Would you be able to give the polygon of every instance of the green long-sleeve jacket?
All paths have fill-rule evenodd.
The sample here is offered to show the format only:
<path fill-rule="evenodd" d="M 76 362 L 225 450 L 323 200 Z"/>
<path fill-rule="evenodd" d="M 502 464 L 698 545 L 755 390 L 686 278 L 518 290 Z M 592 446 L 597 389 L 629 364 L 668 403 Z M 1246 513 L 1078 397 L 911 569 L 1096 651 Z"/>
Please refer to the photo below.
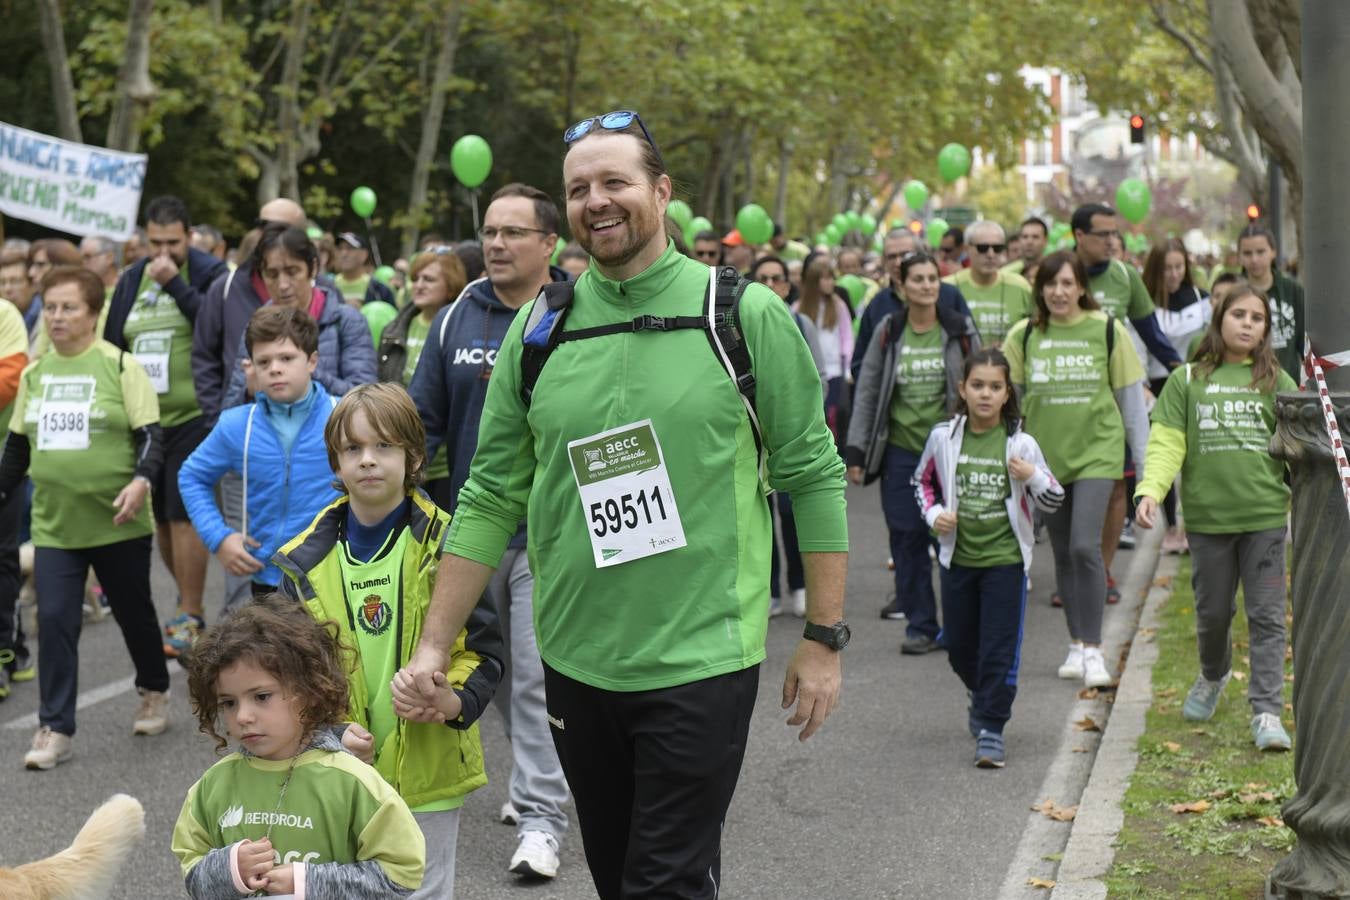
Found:
<path fill-rule="evenodd" d="M 444 549 L 495 567 L 519 521 L 529 515 L 529 560 L 535 577 L 534 614 L 539 649 L 544 662 L 568 677 L 603 689 L 633 691 L 667 687 L 744 669 L 764 660 L 771 525 L 749 418 L 736 387 L 701 329 L 623 333 L 560 343 L 543 368 L 528 408 L 519 395 L 522 333 L 531 303 L 519 312 L 499 351 L 481 420 L 478 445 Z M 767 452 L 767 486 L 790 493 L 802 552 L 847 551 L 843 469 L 824 419 L 820 382 L 806 343 L 783 302 L 767 289 L 751 284 L 741 299 L 739 313 L 757 381 L 756 406 Z M 650 418 L 668 474 L 688 545 L 617 565 L 597 567 L 588 529 L 597 527 L 584 508 L 568 450 L 569 442 Z M 697 316 L 707 307 L 710 269 L 668 249 L 656 263 L 626 282 L 610 281 L 593 268 L 580 276 L 566 331 L 632 320 L 636 315 Z"/>

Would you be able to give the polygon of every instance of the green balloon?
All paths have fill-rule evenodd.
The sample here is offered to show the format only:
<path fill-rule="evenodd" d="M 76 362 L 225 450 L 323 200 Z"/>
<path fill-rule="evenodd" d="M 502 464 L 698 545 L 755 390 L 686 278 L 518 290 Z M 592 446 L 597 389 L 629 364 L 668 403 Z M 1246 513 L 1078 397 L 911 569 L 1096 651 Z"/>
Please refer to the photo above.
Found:
<path fill-rule="evenodd" d="M 353 211 L 362 218 L 369 218 L 375 210 L 377 201 L 375 192 L 367 186 L 360 186 L 352 191 L 350 198 L 350 204 Z"/>
<path fill-rule="evenodd" d="M 840 236 L 846 233 L 850 228 L 850 222 L 846 213 L 838 213 L 832 219 L 830 225 L 836 228 Z"/>
<path fill-rule="evenodd" d="M 486 140 L 477 135 L 469 134 L 462 137 L 456 141 L 451 150 L 451 169 L 457 179 L 466 187 L 473 189 L 481 185 L 486 179 L 491 169 L 493 160 L 491 149 Z"/>
<path fill-rule="evenodd" d="M 365 319 L 370 329 L 375 344 L 378 348 L 383 329 L 397 316 L 397 309 L 391 304 L 381 301 L 373 301 L 364 304 L 359 310 Z"/>
<path fill-rule="evenodd" d="M 928 222 L 926 229 L 926 237 L 929 244 L 932 248 L 936 248 L 940 246 L 941 240 L 950 227 L 946 220 L 940 217 L 935 217 Z"/>
<path fill-rule="evenodd" d="M 686 201 L 675 199 L 668 204 L 667 211 L 667 216 L 673 220 L 680 228 L 681 230 L 685 229 L 693 217 L 692 210 Z"/>
<path fill-rule="evenodd" d="M 907 223 L 905 219 L 896 217 L 890 221 L 890 228 L 892 229 L 905 228 Z"/>
<path fill-rule="evenodd" d="M 311 226 L 306 229 L 306 235 L 312 240 L 320 240 L 323 236 L 323 230 L 317 226 Z"/>
<path fill-rule="evenodd" d="M 1142 222 L 1147 216 L 1151 207 L 1151 191 L 1147 183 L 1138 178 L 1126 178 L 1118 187 L 1116 193 L 1116 206 L 1121 215 L 1129 221 L 1136 224 Z"/>
<path fill-rule="evenodd" d="M 1052 241 L 1057 241 L 1062 238 L 1071 234 L 1071 226 L 1067 223 L 1060 222 L 1055 224 L 1050 230 L 1048 237 Z"/>
<path fill-rule="evenodd" d="M 903 194 L 906 204 L 911 212 L 920 212 L 926 205 L 929 198 L 929 191 L 923 182 L 916 180 L 910 180 L 903 186 Z M 892 227 L 902 227 L 904 223 L 899 224 Z"/>
<path fill-rule="evenodd" d="M 826 237 L 826 243 L 832 246 L 838 245 L 845 231 L 833 222 L 825 228 L 824 233 Z"/>
<path fill-rule="evenodd" d="M 699 233 L 713 230 L 712 223 L 705 217 L 699 216 L 691 219 L 684 229 L 684 235 L 686 244 L 692 249 L 695 238 Z"/>
<path fill-rule="evenodd" d="M 822 230 L 816 234 L 813 243 L 814 246 L 823 245 L 831 244 L 829 236 L 826 231 Z"/>
<path fill-rule="evenodd" d="M 862 218 L 858 211 L 850 210 L 845 213 L 848 223 L 848 231 L 861 230 Z"/>
<path fill-rule="evenodd" d="M 373 279 L 385 285 L 389 285 L 395 274 L 393 267 L 386 265 L 381 265 L 375 269 L 372 275 Z"/>
<path fill-rule="evenodd" d="M 878 223 L 875 217 L 870 214 L 862 214 L 860 229 L 865 236 L 871 236 L 876 232 Z"/>
<path fill-rule="evenodd" d="M 859 276 L 852 274 L 847 274 L 840 277 L 837 282 L 838 286 L 843 288 L 848 294 L 852 302 L 855 307 L 862 300 L 867 288 Z"/>
<path fill-rule="evenodd" d="M 750 244 L 761 244 L 766 243 L 773 237 L 773 222 L 767 211 L 757 204 L 752 203 L 746 205 L 740 209 L 736 216 L 736 227 L 744 240 Z"/>
<path fill-rule="evenodd" d="M 949 143 L 942 148 L 938 156 L 938 165 L 941 176 L 948 182 L 954 182 L 969 172 L 971 164 L 971 154 L 965 146 L 957 143 Z"/>

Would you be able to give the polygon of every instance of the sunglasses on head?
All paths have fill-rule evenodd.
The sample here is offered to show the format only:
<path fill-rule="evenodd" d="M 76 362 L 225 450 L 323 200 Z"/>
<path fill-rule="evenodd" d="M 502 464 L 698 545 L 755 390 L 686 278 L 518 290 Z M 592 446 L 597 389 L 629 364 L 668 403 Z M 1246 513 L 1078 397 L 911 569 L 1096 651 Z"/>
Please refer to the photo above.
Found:
<path fill-rule="evenodd" d="M 664 163 L 660 153 L 638 113 L 630 110 L 619 110 L 581 120 L 565 130 L 563 137 L 564 143 L 569 146 L 588 134 L 597 125 L 603 129 L 611 131 L 620 131 L 630 126 L 633 122 L 637 123 L 645 140 L 652 149 L 664 169 Z"/>
<path fill-rule="evenodd" d="M 1006 251 L 1007 247 L 1007 243 L 976 243 L 971 245 L 977 252 L 981 254 L 993 252 L 996 253 L 1001 253 Z"/>

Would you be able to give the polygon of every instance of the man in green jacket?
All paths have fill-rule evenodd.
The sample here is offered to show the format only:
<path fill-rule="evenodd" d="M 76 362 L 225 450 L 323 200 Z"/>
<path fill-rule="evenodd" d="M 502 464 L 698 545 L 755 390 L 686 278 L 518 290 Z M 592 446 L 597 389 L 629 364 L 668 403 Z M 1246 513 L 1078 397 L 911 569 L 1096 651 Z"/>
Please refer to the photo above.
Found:
<path fill-rule="evenodd" d="M 523 307 L 502 344 L 483 410 L 477 450 L 449 533 L 423 638 L 408 667 L 395 678 L 395 706 L 405 717 L 425 714 L 431 679 L 523 517 L 530 519 L 529 558 L 536 580 L 535 617 L 554 741 L 575 798 L 587 858 L 600 898 L 647 895 L 713 898 L 720 880 L 720 833 L 742 762 L 767 629 L 770 520 L 763 485 L 792 494 L 807 577 L 807 633 L 788 664 L 782 700 L 804 740 L 819 728 L 837 701 L 841 677 L 838 653 L 848 638 L 842 616 L 847 554 L 843 469 L 825 424 L 818 376 L 805 342 L 783 303 L 765 287 L 750 284 L 739 302 L 739 320 L 755 376 L 754 408 L 764 446 L 765 476 L 747 403 L 701 327 L 625 329 L 559 342 L 536 380 L 528 405 L 522 394 L 521 363 L 533 306 Z M 707 313 L 714 270 L 677 254 L 661 227 L 672 187 L 655 146 L 636 113 L 618 112 L 580 122 L 565 133 L 564 181 L 569 226 L 594 263 L 578 280 L 563 333 Z"/>

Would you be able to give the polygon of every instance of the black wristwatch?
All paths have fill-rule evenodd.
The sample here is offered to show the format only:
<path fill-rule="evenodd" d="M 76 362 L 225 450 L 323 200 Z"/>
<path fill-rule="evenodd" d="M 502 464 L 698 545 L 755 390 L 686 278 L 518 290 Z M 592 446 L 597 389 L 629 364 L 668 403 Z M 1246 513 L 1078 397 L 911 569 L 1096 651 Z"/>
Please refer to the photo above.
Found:
<path fill-rule="evenodd" d="M 808 621 L 805 625 L 803 637 L 823 644 L 833 650 L 840 652 L 848 643 L 852 634 L 848 625 L 845 621 L 841 620 L 837 623 L 828 626 L 815 624 Z"/>

